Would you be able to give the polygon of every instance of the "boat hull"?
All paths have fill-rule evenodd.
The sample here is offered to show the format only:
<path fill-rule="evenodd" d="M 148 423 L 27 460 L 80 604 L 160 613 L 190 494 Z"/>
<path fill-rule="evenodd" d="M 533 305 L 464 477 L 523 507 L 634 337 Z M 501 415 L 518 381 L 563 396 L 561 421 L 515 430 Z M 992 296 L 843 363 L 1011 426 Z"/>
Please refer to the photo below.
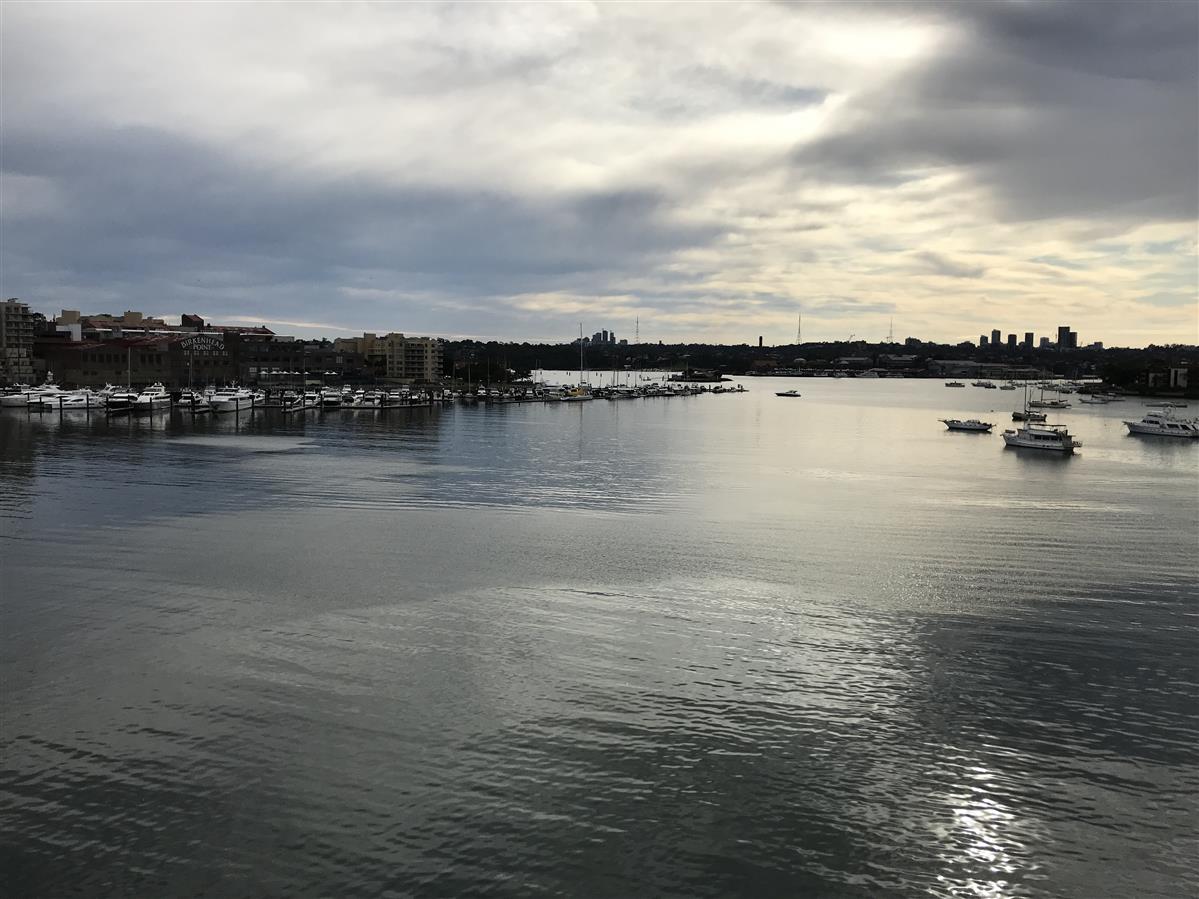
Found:
<path fill-rule="evenodd" d="M 1005 433 L 1003 436 L 1006 446 L 1021 449 L 1031 449 L 1041 451 L 1055 452 L 1061 454 L 1073 454 L 1075 447 L 1075 442 L 1037 441 L 1010 435 Z"/>

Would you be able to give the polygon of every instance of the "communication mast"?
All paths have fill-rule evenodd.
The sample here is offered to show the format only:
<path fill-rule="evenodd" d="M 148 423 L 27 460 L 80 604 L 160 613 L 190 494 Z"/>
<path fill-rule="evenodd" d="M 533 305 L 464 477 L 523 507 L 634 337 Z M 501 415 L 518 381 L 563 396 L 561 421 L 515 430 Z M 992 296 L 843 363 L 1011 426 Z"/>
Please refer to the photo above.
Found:
<path fill-rule="evenodd" d="M 797 331 L 796 344 L 798 345 L 802 344 L 802 313 L 797 313 Z"/>
<path fill-rule="evenodd" d="M 639 315 L 635 319 L 635 337 L 634 344 L 639 344 Z"/>

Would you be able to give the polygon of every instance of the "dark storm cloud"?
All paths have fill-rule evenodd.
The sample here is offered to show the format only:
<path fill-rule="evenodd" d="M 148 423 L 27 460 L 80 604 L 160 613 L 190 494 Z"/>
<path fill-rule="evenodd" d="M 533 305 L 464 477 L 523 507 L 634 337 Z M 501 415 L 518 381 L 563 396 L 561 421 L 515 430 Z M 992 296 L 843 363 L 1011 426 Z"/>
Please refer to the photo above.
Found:
<path fill-rule="evenodd" d="M 6 230 L 5 255 L 35 262 L 50 247 L 70 247 L 60 276 L 81 286 L 96 278 L 170 277 L 200 266 L 206 271 L 245 273 L 240 286 L 250 289 L 283 280 L 332 289 L 360 277 L 377 289 L 438 290 L 472 296 L 515 293 L 543 288 L 557 278 L 635 267 L 643 260 L 713 241 L 720 231 L 710 226 L 669 223 L 669 207 L 662 196 L 649 189 L 581 192 L 541 200 L 513 194 L 396 186 L 364 176 L 322 181 L 297 177 L 231 156 L 219 149 L 150 128 L 91 133 L 85 141 L 63 140 L 61 135 L 17 135 L 5 143 L 5 172 L 51 180 L 69 204 L 56 215 L 32 217 Z M 29 289 L 10 276 L 6 291 Z"/>
<path fill-rule="evenodd" d="M 1199 199 L 1199 107 L 1197 103 L 1199 3 L 980 3 L 933 7 L 935 12 L 965 19 L 960 34 L 909 75 L 852 101 L 839 130 L 797 150 L 793 159 L 801 177 L 871 184 L 895 184 L 931 167 L 952 166 L 988 191 L 1001 215 L 1012 220 L 1076 216 L 1176 220 L 1193 219 Z"/>

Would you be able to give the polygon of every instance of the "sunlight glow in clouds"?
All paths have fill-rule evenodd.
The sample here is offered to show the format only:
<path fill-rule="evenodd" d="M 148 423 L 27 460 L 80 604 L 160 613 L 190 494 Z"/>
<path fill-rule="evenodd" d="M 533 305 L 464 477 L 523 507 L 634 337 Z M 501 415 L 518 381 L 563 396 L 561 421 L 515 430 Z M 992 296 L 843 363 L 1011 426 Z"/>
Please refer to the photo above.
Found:
<path fill-rule="evenodd" d="M 2 290 L 41 309 L 205 311 L 215 319 L 289 322 L 300 335 L 341 329 L 571 339 L 579 320 L 630 335 L 637 314 L 647 338 L 789 342 L 799 309 L 809 339 L 883 336 L 893 315 L 898 335 L 968 340 L 991 328 L 1048 333 L 1061 323 L 1109 344 L 1196 341 L 1196 209 L 1199 204 L 1199 7 L 1189 2 L 1108 3 L 1101 17 L 1086 3 L 937 4 L 912 1 L 886 4 L 203 4 L 5 3 L 2 24 Z"/>

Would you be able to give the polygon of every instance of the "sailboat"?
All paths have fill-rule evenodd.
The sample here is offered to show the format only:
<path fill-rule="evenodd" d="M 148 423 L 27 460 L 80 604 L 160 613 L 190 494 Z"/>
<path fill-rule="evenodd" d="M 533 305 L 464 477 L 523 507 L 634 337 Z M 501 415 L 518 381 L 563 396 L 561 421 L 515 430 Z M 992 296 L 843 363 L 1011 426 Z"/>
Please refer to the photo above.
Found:
<path fill-rule="evenodd" d="M 583 382 L 584 374 L 584 349 L 582 324 L 580 322 L 579 337 L 579 350 L 580 354 L 579 377 L 579 383 L 577 387 L 566 392 L 560 399 L 564 402 L 571 402 L 590 401 L 594 398 L 590 390 L 585 387 Z"/>

